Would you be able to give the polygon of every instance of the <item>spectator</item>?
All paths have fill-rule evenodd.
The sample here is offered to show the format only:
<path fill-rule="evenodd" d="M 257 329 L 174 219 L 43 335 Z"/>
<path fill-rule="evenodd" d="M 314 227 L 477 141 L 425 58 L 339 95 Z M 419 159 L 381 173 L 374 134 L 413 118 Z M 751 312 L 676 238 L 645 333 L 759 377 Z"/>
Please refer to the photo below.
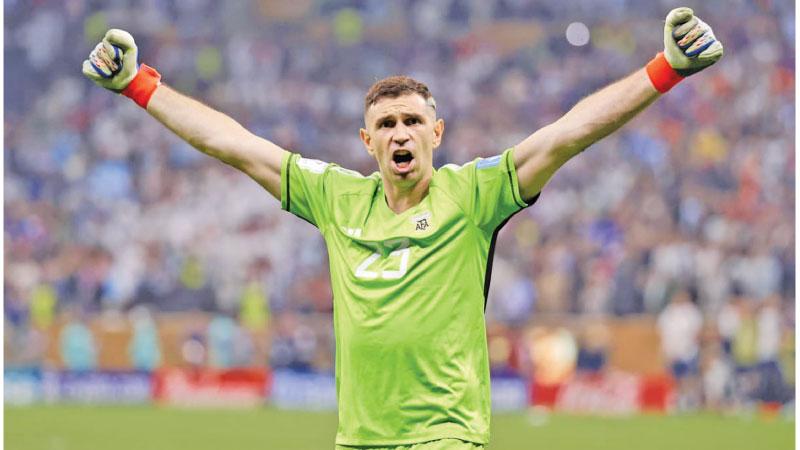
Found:
<path fill-rule="evenodd" d="M 699 374 L 699 340 L 703 325 L 703 318 L 699 309 L 692 301 L 688 291 L 682 289 L 675 292 L 666 308 L 662 311 L 658 318 L 658 328 L 660 333 L 663 352 L 678 386 L 678 408 L 684 410 L 694 409 L 699 406 L 698 378 Z"/>
<path fill-rule="evenodd" d="M 757 337 L 758 370 L 760 381 L 760 385 L 758 398 L 761 402 L 776 404 L 783 403 L 786 397 L 784 384 L 779 361 L 779 356 L 783 331 L 782 321 L 780 315 L 780 299 L 773 295 L 762 300 L 756 317 Z"/>
<path fill-rule="evenodd" d="M 737 325 L 732 342 L 732 354 L 735 367 L 735 399 L 738 405 L 748 408 L 754 407 L 759 394 L 760 384 L 760 375 L 758 371 L 758 325 L 755 315 L 755 307 L 750 298 L 741 298 L 737 305 L 738 318 Z"/>
<path fill-rule="evenodd" d="M 701 362 L 702 380 L 703 401 L 706 408 L 714 411 L 721 412 L 728 410 L 732 404 L 733 388 L 733 369 L 719 342 L 717 341 L 708 345 L 703 349 Z"/>
<path fill-rule="evenodd" d="M 597 320 L 593 320 L 587 322 L 580 330 L 578 342 L 579 346 L 576 367 L 577 374 L 593 375 L 597 375 L 603 372 L 606 366 L 608 357 L 610 336 L 607 325 L 601 321 Z"/>

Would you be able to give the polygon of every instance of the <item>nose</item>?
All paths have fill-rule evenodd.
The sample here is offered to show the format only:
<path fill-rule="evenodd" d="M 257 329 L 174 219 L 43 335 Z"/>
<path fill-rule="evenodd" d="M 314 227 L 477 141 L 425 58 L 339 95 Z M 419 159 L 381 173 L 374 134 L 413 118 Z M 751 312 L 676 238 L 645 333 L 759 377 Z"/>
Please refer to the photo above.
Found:
<path fill-rule="evenodd" d="M 405 126 L 402 124 L 396 127 L 395 132 L 392 138 L 393 142 L 400 146 L 402 146 L 411 139 L 410 138 L 408 131 Z"/>
<path fill-rule="evenodd" d="M 395 136 L 393 140 L 393 142 L 397 144 L 399 146 L 403 146 L 407 141 L 408 143 L 409 139 L 406 135 L 405 137 Z"/>

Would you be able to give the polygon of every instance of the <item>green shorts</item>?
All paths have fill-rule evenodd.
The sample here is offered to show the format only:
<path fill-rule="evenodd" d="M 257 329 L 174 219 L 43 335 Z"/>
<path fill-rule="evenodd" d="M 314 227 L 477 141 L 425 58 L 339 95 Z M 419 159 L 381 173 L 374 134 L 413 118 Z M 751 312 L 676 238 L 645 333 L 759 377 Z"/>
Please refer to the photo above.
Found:
<path fill-rule="evenodd" d="M 425 442 L 406 445 L 382 447 L 368 446 L 346 446 L 336 445 L 335 450 L 480 450 L 485 449 L 483 445 L 471 442 L 464 441 L 457 439 L 448 438 Z"/>

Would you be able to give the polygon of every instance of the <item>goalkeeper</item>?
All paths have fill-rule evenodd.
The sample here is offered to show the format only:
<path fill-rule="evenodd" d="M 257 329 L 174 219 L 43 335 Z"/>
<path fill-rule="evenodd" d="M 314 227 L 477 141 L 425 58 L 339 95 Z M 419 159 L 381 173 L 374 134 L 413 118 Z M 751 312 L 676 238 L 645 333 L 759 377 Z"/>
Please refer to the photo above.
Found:
<path fill-rule="evenodd" d="M 443 139 L 445 124 L 436 114 L 436 102 L 426 86 L 408 77 L 397 76 L 378 81 L 366 94 L 364 120 L 360 135 L 367 152 L 375 159 L 379 170 L 368 177 L 325 162 L 303 158 L 247 131 L 234 120 L 162 84 L 157 70 L 137 63 L 137 48 L 130 33 L 111 29 L 83 64 L 83 73 L 98 85 L 131 98 L 157 120 L 199 150 L 245 172 L 281 202 L 282 208 L 314 224 L 324 236 L 329 251 L 336 339 L 336 381 L 339 410 L 336 448 L 362 447 L 432 449 L 480 449 L 488 443 L 490 424 L 490 382 L 484 314 L 491 272 L 492 255 L 497 232 L 512 215 L 535 202 L 543 186 L 564 163 L 633 118 L 682 79 L 715 63 L 724 54 L 710 27 L 685 7 L 670 11 L 664 29 L 664 50 L 643 68 L 581 100 L 561 118 L 494 157 L 433 169 L 432 155 Z"/>

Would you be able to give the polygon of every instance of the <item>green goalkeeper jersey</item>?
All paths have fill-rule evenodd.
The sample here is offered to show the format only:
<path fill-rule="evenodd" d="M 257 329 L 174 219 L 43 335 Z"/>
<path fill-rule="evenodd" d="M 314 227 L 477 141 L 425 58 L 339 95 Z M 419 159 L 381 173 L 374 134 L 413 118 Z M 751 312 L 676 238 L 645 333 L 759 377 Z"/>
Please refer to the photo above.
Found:
<path fill-rule="evenodd" d="M 381 177 L 377 172 L 367 177 L 335 165 L 287 153 L 281 165 L 281 207 L 313 224 L 322 232 L 328 248 L 334 307 L 333 312 L 336 346 L 335 372 L 339 415 L 337 445 L 396 445 L 451 438 L 487 444 L 490 424 L 490 379 L 484 313 L 490 278 L 493 245 L 499 229 L 512 215 L 527 206 L 520 195 L 511 149 L 491 158 L 479 158 L 462 166 L 446 165 L 434 171 L 428 194 L 419 204 L 397 215 L 386 203 Z"/>

